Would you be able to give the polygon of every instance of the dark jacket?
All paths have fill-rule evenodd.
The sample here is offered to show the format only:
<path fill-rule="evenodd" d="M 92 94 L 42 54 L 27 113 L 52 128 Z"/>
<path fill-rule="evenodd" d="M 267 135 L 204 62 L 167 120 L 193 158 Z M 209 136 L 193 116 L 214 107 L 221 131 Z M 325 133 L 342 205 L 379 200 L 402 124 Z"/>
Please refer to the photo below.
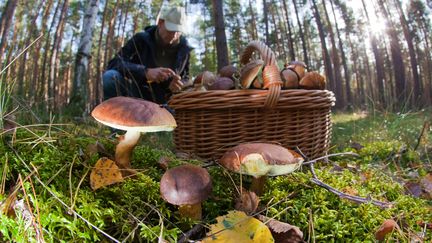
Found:
<path fill-rule="evenodd" d="M 129 40 L 109 63 L 107 69 L 113 69 L 119 71 L 125 78 L 137 83 L 143 94 L 143 99 L 152 100 L 157 103 L 162 104 L 166 103 L 172 94 L 168 87 L 171 80 L 166 80 L 159 83 L 152 83 L 150 88 L 144 74 L 146 68 L 153 68 L 157 67 L 155 63 L 155 47 L 156 49 L 155 36 L 156 26 L 150 26 L 145 28 L 145 31 L 136 34 Z M 180 75 L 184 83 L 188 81 L 189 77 L 189 63 L 191 47 L 189 47 L 186 38 L 182 36 L 180 40 L 179 47 L 175 63 L 175 72 Z M 155 101 L 151 92 L 154 92 Z"/>

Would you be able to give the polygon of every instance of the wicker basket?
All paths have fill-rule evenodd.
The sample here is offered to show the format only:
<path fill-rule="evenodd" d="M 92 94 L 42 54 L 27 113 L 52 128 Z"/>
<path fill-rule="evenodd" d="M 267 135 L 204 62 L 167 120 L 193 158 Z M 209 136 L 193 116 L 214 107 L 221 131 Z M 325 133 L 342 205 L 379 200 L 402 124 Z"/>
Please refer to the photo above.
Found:
<path fill-rule="evenodd" d="M 299 148 L 308 158 L 315 158 L 323 155 L 328 151 L 331 132 L 330 112 L 335 100 L 333 93 L 325 90 L 302 90 L 298 89 L 286 90 L 281 90 L 281 81 L 273 52 L 261 42 L 253 41 L 245 49 L 241 58 L 241 63 L 246 64 L 251 58 L 254 52 L 258 51 L 265 63 L 263 74 L 264 85 L 268 90 L 247 89 L 243 90 L 191 91 L 174 95 L 168 105 L 175 110 L 175 118 L 178 125 L 174 132 L 174 140 L 177 150 L 193 154 L 205 159 L 219 159 L 228 148 L 244 142 L 264 142 L 277 143 L 288 148 Z"/>

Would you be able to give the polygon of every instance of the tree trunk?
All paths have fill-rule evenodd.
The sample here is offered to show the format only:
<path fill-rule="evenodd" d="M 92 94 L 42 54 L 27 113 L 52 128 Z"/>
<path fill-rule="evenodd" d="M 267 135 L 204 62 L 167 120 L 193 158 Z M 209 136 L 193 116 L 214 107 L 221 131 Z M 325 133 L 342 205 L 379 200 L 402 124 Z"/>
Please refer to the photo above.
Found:
<path fill-rule="evenodd" d="M 412 34 L 408 24 L 404 13 L 403 12 L 400 1 L 395 0 L 395 5 L 399 13 L 399 17 L 400 23 L 402 27 L 404 35 L 408 48 L 410 58 L 410 62 L 413 78 L 413 99 L 414 105 L 417 105 L 421 98 L 421 94 L 420 81 L 421 79 L 418 70 L 418 64 L 413 43 L 413 38 L 414 38 Z"/>
<path fill-rule="evenodd" d="M 292 31 L 291 26 L 288 9 L 287 4 L 287 0 L 282 0 L 284 10 L 286 19 L 287 29 L 288 44 L 289 50 L 290 61 L 295 60 L 296 60 L 296 57 L 294 47 L 294 41 L 292 35 Z"/>
<path fill-rule="evenodd" d="M 298 11 L 297 2 L 296 0 L 292 0 L 295 11 L 297 23 L 299 30 L 299 35 L 301 40 L 303 53 L 303 60 L 308 67 L 310 66 L 308 55 L 307 46 L 303 30 L 302 23 L 300 20 Z"/>
<path fill-rule="evenodd" d="M 333 66 L 333 70 L 335 85 L 335 96 L 338 101 L 335 106 L 338 109 L 343 109 L 347 106 L 346 105 L 345 99 L 343 93 L 343 83 L 341 73 L 340 61 L 333 30 L 326 6 L 325 1 L 323 0 L 322 4 L 323 6 L 325 16 L 328 24 L 327 31 L 329 34 L 332 47 L 331 52 L 331 57 Z"/>
<path fill-rule="evenodd" d="M 258 36 L 257 27 L 256 28 L 257 24 L 255 23 L 257 23 L 253 6 L 252 5 L 252 0 L 249 0 L 249 9 L 251 17 L 252 33 L 252 39 L 254 40 L 258 40 Z"/>
<path fill-rule="evenodd" d="M 346 101 L 349 108 L 351 108 L 353 102 L 352 99 L 351 90 L 351 86 L 350 82 L 351 82 L 350 74 L 347 62 L 346 54 L 345 53 L 343 43 L 344 43 L 341 37 L 341 36 L 338 25 L 338 21 L 336 17 L 333 1 L 333 0 L 330 1 L 330 2 L 332 10 L 334 23 L 335 23 L 335 27 L 336 33 L 338 40 L 338 48 L 340 52 L 341 59 L 344 71 L 345 87 L 345 91 Z M 349 43 L 351 42 L 348 31 L 346 31 L 347 33 L 346 37 L 347 37 Z"/>
<path fill-rule="evenodd" d="M 65 20 L 66 13 L 68 8 L 69 0 L 65 0 L 62 6 L 58 23 L 54 37 L 53 44 L 51 49 L 50 68 L 49 74 L 48 93 L 48 98 L 52 100 L 49 102 L 49 106 L 50 110 L 56 108 L 56 81 L 58 73 L 58 67 L 59 63 L 58 54 L 63 36 L 63 32 Z"/>
<path fill-rule="evenodd" d="M 369 31 L 369 36 L 371 36 L 370 40 L 373 54 L 374 54 L 375 62 L 376 77 L 376 81 L 378 89 L 378 102 L 379 106 L 386 107 L 386 102 L 384 88 L 384 83 L 386 83 L 386 81 L 384 73 L 384 64 L 381 51 L 380 51 L 378 47 L 379 47 L 378 41 L 375 35 Z M 365 4 L 364 0 L 362 0 L 362 3 L 363 7 L 367 20 L 367 22 L 369 26 L 372 24 L 369 18 L 368 11 Z"/>
<path fill-rule="evenodd" d="M 72 97 L 71 101 L 76 103 L 83 107 L 90 104 L 88 97 L 88 91 L 87 87 L 89 86 L 88 80 L 89 63 L 91 59 L 91 51 L 94 25 L 97 14 L 99 0 L 91 0 L 88 5 L 85 14 L 83 21 L 82 33 L 80 41 L 76 55 L 74 75 L 72 91 Z M 91 107 L 86 107 L 86 111 L 89 111 Z"/>
<path fill-rule="evenodd" d="M 227 43 L 225 31 L 224 17 L 223 10 L 223 2 L 219 0 L 212 0 L 213 8 L 213 12 L 215 31 L 216 42 L 217 58 L 217 70 L 219 70 L 223 67 L 229 64 L 229 60 L 228 53 Z"/>
<path fill-rule="evenodd" d="M 395 29 L 385 5 L 382 0 L 378 0 L 380 8 L 383 15 L 388 22 L 389 23 L 388 28 L 388 32 L 390 39 L 390 48 L 392 60 L 393 67 L 392 67 L 395 80 L 395 88 L 396 95 L 395 97 L 397 101 L 396 103 L 397 108 L 400 108 L 406 105 L 408 96 L 406 86 L 405 66 L 404 65 L 402 53 L 402 48 L 399 42 L 397 31 Z"/>
<path fill-rule="evenodd" d="M 117 16 L 117 10 L 119 2 L 120 1 L 116 1 L 114 8 L 110 16 L 110 20 L 108 26 L 108 32 L 106 38 L 105 50 L 104 55 L 104 64 L 107 64 L 108 60 L 108 58 L 112 58 L 113 49 L 112 46 L 113 41 L 115 32 L 114 30 Z"/>
<path fill-rule="evenodd" d="M 107 16 L 109 5 L 109 1 L 106 1 L 103 13 L 102 22 L 100 29 L 99 39 L 98 42 L 97 47 L 98 45 L 96 57 L 97 58 L 96 65 L 96 78 L 95 95 L 95 99 L 93 104 L 91 105 L 95 105 L 101 102 L 103 97 L 102 90 L 102 79 L 103 71 L 105 63 L 101 61 L 106 59 L 104 58 L 106 57 L 101 57 L 102 41 L 104 33 L 106 18 L 107 20 Z"/>
<path fill-rule="evenodd" d="M 331 90 L 335 92 L 336 88 L 333 75 L 332 65 L 328 51 L 325 37 L 324 33 L 324 29 L 322 24 L 320 15 L 315 0 L 312 0 L 313 7 L 314 11 L 313 12 L 318 29 L 320 39 L 321 43 L 322 53 L 323 58 L 325 67 L 325 72 L 327 77 L 328 85 L 329 85 Z M 336 104 L 338 104 L 339 100 L 338 101 L 337 99 Z"/>
<path fill-rule="evenodd" d="M 0 64 L 4 64 L 3 61 L 3 56 L 7 41 L 8 34 L 12 21 L 16 7 L 18 3 L 18 0 L 8 0 L 4 8 L 3 12 L 1 16 L 0 27 L 1 38 L 0 41 Z"/>

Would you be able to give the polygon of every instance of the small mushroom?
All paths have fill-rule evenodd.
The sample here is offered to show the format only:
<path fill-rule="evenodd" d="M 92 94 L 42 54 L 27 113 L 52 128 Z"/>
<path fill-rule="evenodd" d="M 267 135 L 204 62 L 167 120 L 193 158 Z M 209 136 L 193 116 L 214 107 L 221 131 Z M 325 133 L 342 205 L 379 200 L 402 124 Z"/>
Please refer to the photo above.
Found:
<path fill-rule="evenodd" d="M 241 84 L 244 89 L 248 89 L 251 85 L 264 65 L 264 61 L 260 59 L 256 59 L 258 60 L 253 60 L 246 64 L 241 70 L 240 76 L 240 80 Z"/>
<path fill-rule="evenodd" d="M 325 77 L 317 72 L 313 71 L 314 72 L 310 72 L 306 73 L 304 77 L 300 80 L 299 84 L 300 88 L 311 90 L 324 90 L 325 88 L 326 83 L 325 81 Z"/>
<path fill-rule="evenodd" d="M 220 77 L 226 77 L 231 79 L 234 80 L 234 77 L 238 71 L 236 67 L 232 65 L 227 65 L 223 67 L 218 72 Z"/>
<path fill-rule="evenodd" d="M 303 161 L 303 158 L 295 152 L 278 145 L 263 143 L 242 143 L 228 150 L 222 157 L 219 162 L 224 167 L 234 172 L 253 176 L 252 184 L 250 190 L 254 192 L 258 195 L 262 195 L 265 181 L 267 176 L 275 176 L 288 174 L 299 168 Z"/>
<path fill-rule="evenodd" d="M 283 87 L 289 89 L 294 89 L 299 87 L 299 81 L 304 77 L 305 73 L 306 66 L 303 62 L 299 61 L 293 61 L 288 65 L 286 65 L 284 69 L 281 72 L 281 77 L 284 84 Z"/>
<path fill-rule="evenodd" d="M 179 206 L 179 212 L 182 217 L 187 217 L 198 220 L 202 218 L 201 202 L 207 199 L 212 190 L 212 184 L 210 176 L 206 169 L 193 165 L 183 165 L 167 170 L 161 178 L 160 187 L 160 192 L 163 199 L 169 203 Z"/>
<path fill-rule="evenodd" d="M 213 85 L 216 81 L 216 77 L 217 78 L 215 74 L 209 71 L 204 71 L 202 75 L 202 86 L 206 88 L 208 90 L 209 87 Z"/>
<path fill-rule="evenodd" d="M 208 86 L 208 90 L 229 90 L 234 88 L 234 81 L 231 79 L 227 77 L 217 77 L 215 80 L 215 82 Z"/>
<path fill-rule="evenodd" d="M 134 148 L 138 143 L 141 133 L 165 131 L 172 131 L 176 126 L 176 121 L 170 112 L 159 105 L 155 103 L 140 99 L 127 97 L 118 96 L 107 100 L 95 107 L 91 114 L 97 121 L 103 124 L 116 129 L 124 130 L 127 132 L 122 136 L 121 136 L 115 150 L 115 161 L 119 168 L 123 170 L 122 174 L 127 175 L 136 173 L 132 170 L 130 170 L 130 159 Z"/>
<path fill-rule="evenodd" d="M 300 78 L 300 79 L 304 77 L 305 73 L 307 67 L 305 63 L 301 61 L 291 61 L 287 67 L 288 69 L 292 69 L 297 73 Z"/>

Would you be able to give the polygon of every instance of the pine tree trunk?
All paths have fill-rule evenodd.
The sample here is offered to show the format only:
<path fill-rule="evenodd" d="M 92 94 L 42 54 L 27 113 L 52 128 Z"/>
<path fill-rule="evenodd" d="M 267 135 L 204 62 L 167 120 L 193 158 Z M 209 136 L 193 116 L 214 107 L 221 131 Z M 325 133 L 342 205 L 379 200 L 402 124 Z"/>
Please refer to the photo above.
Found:
<path fill-rule="evenodd" d="M 330 1 L 330 2 L 332 10 L 334 23 L 335 23 L 335 27 L 336 33 L 338 40 L 338 50 L 340 51 L 340 55 L 344 71 L 345 87 L 345 96 L 348 107 L 351 107 L 353 102 L 352 99 L 351 89 L 351 85 L 350 83 L 351 81 L 349 69 L 348 67 L 346 55 L 344 49 L 343 43 L 344 43 L 341 37 L 341 36 L 338 25 L 338 21 L 336 17 L 333 1 L 333 0 Z M 351 41 L 348 33 L 346 36 L 348 40 L 349 44 Z"/>
<path fill-rule="evenodd" d="M 420 82 L 421 78 L 420 75 L 418 71 L 418 64 L 413 43 L 413 38 L 414 38 L 410 30 L 405 16 L 402 9 L 400 1 L 394 1 L 395 5 L 399 13 L 399 17 L 400 23 L 402 27 L 406 43 L 407 43 L 410 58 L 410 62 L 413 78 L 413 99 L 414 105 L 417 105 L 420 100 L 421 100 L 421 93 Z"/>
<path fill-rule="evenodd" d="M 383 15 L 389 24 L 387 28 L 388 28 L 388 32 L 390 39 L 390 48 L 393 67 L 392 68 L 395 81 L 395 90 L 396 94 L 395 99 L 399 102 L 395 102 L 397 108 L 404 106 L 408 102 L 407 98 L 408 98 L 406 83 L 405 68 L 403 60 L 402 51 L 401 53 L 402 48 L 399 42 L 397 31 L 395 29 L 385 5 L 382 0 L 378 0 L 380 8 Z"/>
<path fill-rule="evenodd" d="M 98 46 L 96 57 L 97 58 L 96 63 L 96 77 L 95 96 L 94 105 L 95 105 L 101 102 L 103 97 L 102 90 L 102 78 L 104 66 L 107 65 L 101 60 L 105 60 L 105 56 L 101 57 L 102 53 L 101 51 L 102 47 L 102 41 L 104 33 L 106 18 L 107 20 L 107 14 L 109 6 L 109 1 L 106 1 L 103 13 L 102 22 L 100 30 L 99 38 L 97 46 Z"/>
<path fill-rule="evenodd" d="M 289 17 L 289 13 L 287 5 L 287 0 L 282 0 L 284 10 L 286 19 L 287 29 L 288 44 L 289 50 L 290 61 L 296 60 L 296 57 L 294 47 L 294 40 L 292 36 L 293 35 L 291 27 L 291 22 Z"/>
<path fill-rule="evenodd" d="M 228 53 L 227 43 L 225 31 L 224 17 L 223 10 L 223 2 L 219 0 L 212 0 L 213 8 L 213 14 L 215 30 L 216 43 L 217 57 L 217 70 L 219 70 L 223 67 L 229 64 L 229 60 Z"/>
<path fill-rule="evenodd" d="M 300 20 L 298 11 L 297 2 L 296 0 L 292 0 L 295 11 L 297 23 L 299 30 L 299 35 L 301 40 L 303 53 L 303 60 L 308 67 L 310 66 L 306 42 L 303 30 L 302 23 Z"/>
<path fill-rule="evenodd" d="M 3 61 L 3 55 L 6 47 L 8 34 L 12 21 L 18 2 L 18 0 L 8 0 L 1 16 L 0 27 L 0 32 L 1 36 L 0 43 L 0 64 L 4 64 Z"/>
<path fill-rule="evenodd" d="M 346 105 L 345 99 L 343 93 L 343 84 L 340 67 L 340 61 L 338 52 L 338 48 L 337 48 L 334 34 L 330 19 L 328 13 L 326 5 L 324 0 L 323 1 L 322 3 L 323 7 L 325 16 L 328 24 L 327 31 L 329 34 L 332 47 L 331 48 L 331 57 L 333 66 L 333 70 L 335 85 L 335 96 L 338 101 L 335 106 L 338 109 L 343 109 L 347 106 Z"/>
<path fill-rule="evenodd" d="M 59 63 L 58 52 L 59 52 L 63 36 L 63 32 L 65 20 L 66 13 L 68 8 L 69 0 L 65 0 L 62 6 L 58 23 L 54 37 L 53 44 L 51 49 L 50 66 L 49 76 L 48 91 L 48 96 L 51 100 L 49 103 L 49 109 L 52 110 L 56 107 L 57 102 L 56 97 L 56 81 L 58 74 L 58 67 Z"/>
<path fill-rule="evenodd" d="M 384 88 L 384 83 L 388 82 L 385 78 L 384 71 L 384 64 L 381 51 L 380 51 L 378 47 L 379 47 L 378 41 L 374 34 L 369 31 L 369 36 L 371 36 L 370 40 L 373 54 L 374 54 L 375 62 L 376 77 L 376 81 L 378 89 L 378 105 L 384 107 L 386 107 L 386 102 Z M 369 26 L 372 24 L 369 18 L 368 11 L 365 4 L 364 0 L 362 0 L 362 3 L 363 7 L 367 20 L 367 22 Z"/>
<path fill-rule="evenodd" d="M 315 0 L 312 0 L 313 6 L 314 11 L 313 12 L 318 29 L 320 39 L 321 43 L 322 53 L 323 58 L 325 67 L 325 71 L 327 78 L 328 84 L 331 90 L 334 91 L 336 90 L 336 87 L 333 75 L 332 65 L 329 53 L 328 52 L 326 41 L 324 33 L 324 30 L 319 13 Z M 338 104 L 339 100 L 336 100 L 336 104 Z M 338 98 L 337 96 L 336 99 Z"/>

